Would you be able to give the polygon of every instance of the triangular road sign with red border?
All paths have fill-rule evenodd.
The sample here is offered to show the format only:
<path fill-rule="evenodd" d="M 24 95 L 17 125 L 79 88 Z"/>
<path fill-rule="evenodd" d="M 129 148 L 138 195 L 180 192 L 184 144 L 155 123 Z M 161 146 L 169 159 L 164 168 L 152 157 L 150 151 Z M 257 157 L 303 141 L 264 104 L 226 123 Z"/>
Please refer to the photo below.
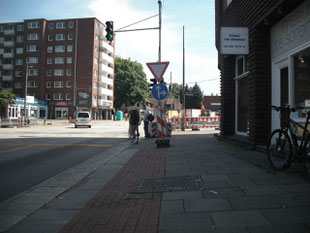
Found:
<path fill-rule="evenodd" d="M 169 64 L 169 62 L 155 62 L 153 63 L 146 63 L 146 64 L 158 82 L 160 82 Z"/>

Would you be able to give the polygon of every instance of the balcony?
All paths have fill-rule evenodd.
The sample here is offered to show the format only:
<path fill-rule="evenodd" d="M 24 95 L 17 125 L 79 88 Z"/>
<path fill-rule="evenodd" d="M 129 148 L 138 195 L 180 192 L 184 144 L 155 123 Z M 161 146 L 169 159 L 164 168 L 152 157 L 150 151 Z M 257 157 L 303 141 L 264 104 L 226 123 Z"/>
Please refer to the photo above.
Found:
<path fill-rule="evenodd" d="M 4 53 L 3 55 L 3 58 L 14 58 L 14 53 L 12 52 L 8 53 Z"/>
<path fill-rule="evenodd" d="M 11 87 L 7 88 L 2 88 L 2 91 L 7 92 L 13 92 L 13 88 Z"/>
<path fill-rule="evenodd" d="M 100 40 L 100 49 L 102 50 L 106 49 L 108 52 L 113 53 L 114 53 L 114 50 L 112 46 L 105 41 L 104 40 Z"/>
<path fill-rule="evenodd" d="M 6 70 L 11 70 L 15 67 L 11 64 L 3 64 L 3 69 Z"/>
<path fill-rule="evenodd" d="M 112 78 L 108 78 L 106 75 L 101 74 L 99 77 L 99 82 L 108 84 L 109 85 L 113 85 L 113 79 Z"/>
<path fill-rule="evenodd" d="M 14 41 L 4 41 L 3 43 L 4 47 L 14 47 L 15 44 Z"/>
<path fill-rule="evenodd" d="M 113 69 L 104 64 L 100 64 L 99 67 L 99 72 L 107 73 L 113 75 Z"/>
<path fill-rule="evenodd" d="M 103 52 L 100 52 L 100 61 L 105 61 L 111 64 L 115 63 L 114 62 L 114 58 L 110 56 Z"/>
<path fill-rule="evenodd" d="M 2 81 L 13 81 L 13 75 L 2 75 Z"/>
<path fill-rule="evenodd" d="M 100 87 L 99 90 L 99 94 L 102 95 L 113 96 L 113 90 L 111 90 L 104 88 Z"/>
<path fill-rule="evenodd" d="M 4 35 L 15 35 L 15 30 L 13 29 L 7 29 L 9 30 L 4 30 Z"/>
<path fill-rule="evenodd" d="M 105 107 L 111 107 L 112 105 L 112 101 L 100 99 L 98 99 L 98 106 Z"/>

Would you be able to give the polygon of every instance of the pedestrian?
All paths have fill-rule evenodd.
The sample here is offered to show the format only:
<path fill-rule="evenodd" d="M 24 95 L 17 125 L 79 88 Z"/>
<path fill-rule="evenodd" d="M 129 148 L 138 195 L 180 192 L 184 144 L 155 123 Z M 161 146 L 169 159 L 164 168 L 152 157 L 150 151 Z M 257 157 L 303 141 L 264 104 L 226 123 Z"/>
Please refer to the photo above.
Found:
<path fill-rule="evenodd" d="M 140 115 L 139 110 L 132 101 L 131 104 L 127 109 L 127 112 L 126 121 L 129 117 L 129 138 L 131 139 L 134 134 L 135 134 L 134 131 L 135 127 L 140 124 Z"/>
<path fill-rule="evenodd" d="M 147 110 L 146 105 L 144 105 L 143 108 L 143 112 L 144 112 L 143 116 L 144 128 L 145 137 L 147 138 L 151 137 L 150 136 L 148 129 L 149 120 L 148 118 L 150 113 L 148 109 Z"/>

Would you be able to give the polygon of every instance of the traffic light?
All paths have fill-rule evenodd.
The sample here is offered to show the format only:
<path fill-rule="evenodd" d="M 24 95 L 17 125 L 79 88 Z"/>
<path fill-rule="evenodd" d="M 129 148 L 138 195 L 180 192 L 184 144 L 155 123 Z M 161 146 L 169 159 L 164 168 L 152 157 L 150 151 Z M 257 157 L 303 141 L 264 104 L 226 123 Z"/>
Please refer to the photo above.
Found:
<path fill-rule="evenodd" d="M 154 78 L 149 80 L 151 81 L 150 85 L 151 89 L 149 90 L 151 90 L 153 86 L 157 84 L 157 80 Z"/>
<path fill-rule="evenodd" d="M 113 41 L 113 21 L 107 21 L 106 24 L 106 39 L 111 42 Z"/>

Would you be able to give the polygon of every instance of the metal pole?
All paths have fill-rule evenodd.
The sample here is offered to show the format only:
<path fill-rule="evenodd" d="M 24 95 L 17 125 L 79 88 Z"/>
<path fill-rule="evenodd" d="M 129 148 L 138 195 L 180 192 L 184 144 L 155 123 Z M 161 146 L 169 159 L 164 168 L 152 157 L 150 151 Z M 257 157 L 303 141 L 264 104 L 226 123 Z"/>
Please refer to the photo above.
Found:
<path fill-rule="evenodd" d="M 185 131 L 185 47 L 184 30 L 184 25 L 183 27 L 183 112 L 182 127 L 182 131 Z"/>
<path fill-rule="evenodd" d="M 26 62 L 26 71 L 25 86 L 25 93 L 24 108 L 24 115 L 26 119 L 28 115 L 27 112 L 27 90 L 28 74 L 28 62 Z"/>
<path fill-rule="evenodd" d="M 159 7 L 159 47 L 158 58 L 158 62 L 161 62 L 161 30 L 162 18 L 162 14 L 161 16 L 162 12 L 161 13 L 162 4 L 160 0 L 158 1 Z"/>

